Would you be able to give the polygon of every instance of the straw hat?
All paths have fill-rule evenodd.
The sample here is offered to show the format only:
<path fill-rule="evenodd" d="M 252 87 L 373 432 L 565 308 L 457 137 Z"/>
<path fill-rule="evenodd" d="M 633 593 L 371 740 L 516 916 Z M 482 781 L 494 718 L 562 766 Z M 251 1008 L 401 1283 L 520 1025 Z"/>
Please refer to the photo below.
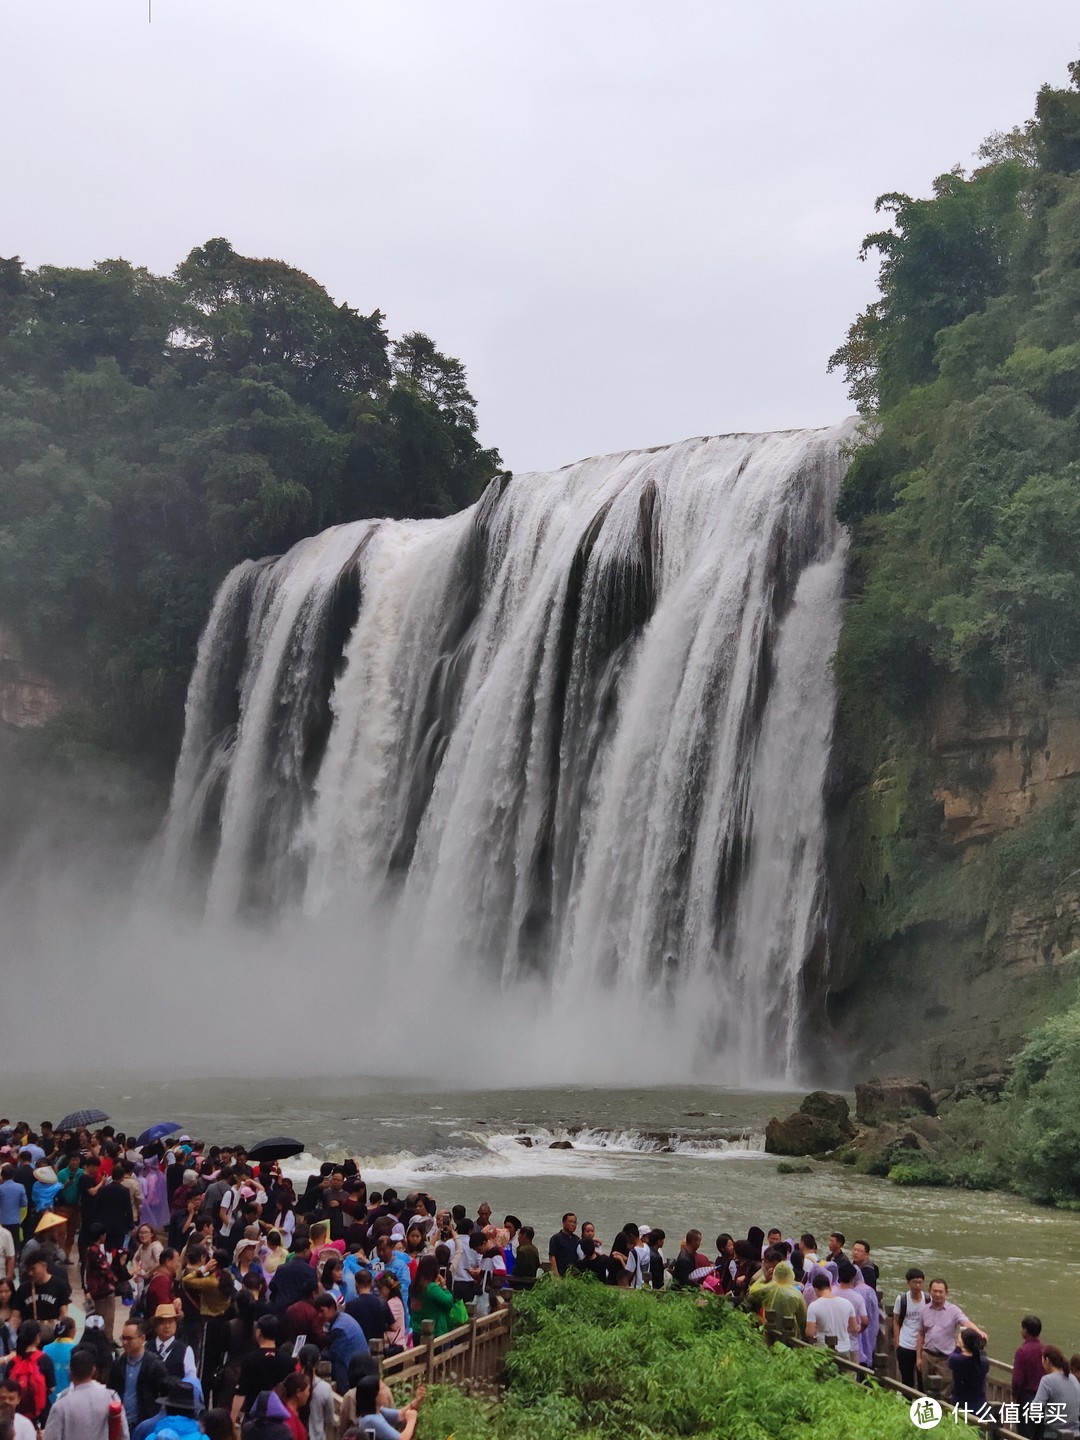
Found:
<path fill-rule="evenodd" d="M 35 1233 L 39 1233 L 60 1226 L 66 1226 L 67 1222 L 66 1218 L 51 1211 L 46 1211 L 41 1216 L 35 1228 Z"/>
<path fill-rule="evenodd" d="M 53 1168 L 47 1165 L 43 1165 L 33 1170 L 33 1176 L 35 1180 L 48 1185 L 55 1185 L 59 1183 L 57 1174 Z"/>
<path fill-rule="evenodd" d="M 161 1304 L 155 1309 L 151 1318 L 155 1322 L 161 1320 L 171 1320 L 175 1321 L 179 1318 L 175 1310 L 172 1306 L 165 1304 Z"/>

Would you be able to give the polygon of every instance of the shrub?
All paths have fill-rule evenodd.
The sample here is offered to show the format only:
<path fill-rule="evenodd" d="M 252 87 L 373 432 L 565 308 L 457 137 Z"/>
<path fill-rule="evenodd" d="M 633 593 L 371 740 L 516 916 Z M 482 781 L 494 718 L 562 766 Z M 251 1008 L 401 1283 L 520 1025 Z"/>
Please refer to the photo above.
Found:
<path fill-rule="evenodd" d="M 908 1440 L 911 1428 L 906 1406 L 893 1395 L 872 1386 L 856 1386 L 837 1375 L 832 1358 L 824 1351 L 765 1346 L 754 1321 L 718 1300 L 700 1304 L 697 1295 L 622 1292 L 586 1279 L 542 1283 L 519 1301 L 518 1337 L 507 1361 L 508 1390 L 503 1401 L 494 1405 L 436 1389 L 421 1411 L 418 1440 L 546 1440 L 653 1440 L 684 1435 L 727 1436 L 748 1440 Z"/>

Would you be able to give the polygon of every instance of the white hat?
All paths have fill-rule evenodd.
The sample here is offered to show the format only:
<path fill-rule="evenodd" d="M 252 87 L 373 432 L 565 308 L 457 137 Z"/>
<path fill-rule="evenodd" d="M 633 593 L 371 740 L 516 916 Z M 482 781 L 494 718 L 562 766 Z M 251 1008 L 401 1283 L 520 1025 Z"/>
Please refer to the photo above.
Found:
<path fill-rule="evenodd" d="M 394 1241 L 405 1240 L 406 1236 L 405 1228 L 403 1224 L 397 1223 L 392 1230 L 390 1238 Z"/>

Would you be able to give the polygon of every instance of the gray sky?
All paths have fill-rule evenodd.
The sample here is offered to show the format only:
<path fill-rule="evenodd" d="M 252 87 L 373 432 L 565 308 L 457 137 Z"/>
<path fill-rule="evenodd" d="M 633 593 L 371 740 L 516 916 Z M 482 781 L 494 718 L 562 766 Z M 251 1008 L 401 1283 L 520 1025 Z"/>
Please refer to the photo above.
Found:
<path fill-rule="evenodd" d="M 515 470 L 553 467 L 593 453 L 663 443 L 699 433 L 831 423 L 851 410 L 839 378 L 825 376 L 826 358 L 873 291 L 874 267 L 855 258 L 878 192 L 925 193 L 934 175 L 970 158 L 983 135 L 1027 118 L 1039 83 L 1065 84 L 1067 62 L 1080 54 L 1080 12 L 1073 0 L 667 0 L 154 0 L 151 24 L 145 0 L 0 0 L 0 121 L 5 135 L 0 250 L 33 263 L 83 264 L 118 255 L 165 272 L 204 239 L 223 234 L 242 252 L 279 257 L 311 273 L 340 301 L 386 312 L 392 335 L 420 327 L 465 361 L 480 408 L 481 433 Z"/>

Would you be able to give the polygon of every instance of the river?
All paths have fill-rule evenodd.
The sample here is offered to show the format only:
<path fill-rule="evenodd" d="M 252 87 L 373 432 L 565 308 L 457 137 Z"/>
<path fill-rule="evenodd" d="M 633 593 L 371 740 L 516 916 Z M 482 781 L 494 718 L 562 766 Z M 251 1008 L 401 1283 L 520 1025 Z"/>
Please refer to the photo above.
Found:
<path fill-rule="evenodd" d="M 1042 1316 L 1045 1337 L 1069 1352 L 1079 1349 L 1080 1215 L 1040 1208 L 1003 1194 L 899 1187 L 836 1165 L 813 1163 L 809 1174 L 779 1175 L 776 1160 L 759 1149 L 768 1116 L 788 1113 L 798 1101 L 792 1094 L 691 1088 L 499 1090 L 444 1092 L 364 1079 L 110 1078 L 65 1082 L 55 1076 L 6 1084 L 3 1102 L 10 1119 L 57 1119 L 67 1108 L 99 1106 L 120 1126 L 136 1131 L 158 1120 L 175 1120 L 209 1142 L 251 1143 L 268 1134 L 296 1135 L 315 1159 L 356 1154 L 370 1186 L 426 1187 L 444 1204 L 490 1202 L 497 1218 L 512 1212 L 535 1226 L 541 1248 L 567 1208 L 596 1223 L 605 1245 L 627 1220 L 666 1229 L 669 1253 L 689 1225 L 702 1229 L 707 1250 L 720 1230 L 743 1235 L 750 1225 L 777 1226 L 789 1237 L 810 1229 L 823 1247 L 829 1230 L 869 1241 L 890 1303 L 910 1263 L 949 1280 L 952 1296 L 990 1335 L 990 1354 L 1009 1359 L 1018 1340 L 1019 1318 L 1028 1312 Z M 289 1166 L 299 1180 L 307 1173 L 307 1156 Z M 547 1149 L 552 1139 L 568 1137 L 575 1149 Z M 409 1028 L 402 1025 L 403 1056 L 409 1049 Z M 352 1031 L 362 1049 L 363 1025 Z"/>

